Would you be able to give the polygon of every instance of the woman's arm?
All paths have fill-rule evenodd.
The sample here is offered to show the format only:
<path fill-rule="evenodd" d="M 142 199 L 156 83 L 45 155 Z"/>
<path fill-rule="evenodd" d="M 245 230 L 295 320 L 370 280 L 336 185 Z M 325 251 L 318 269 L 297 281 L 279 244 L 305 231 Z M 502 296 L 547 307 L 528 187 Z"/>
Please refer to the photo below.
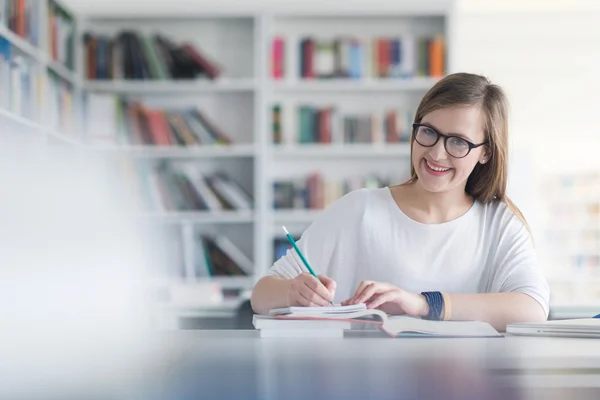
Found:
<path fill-rule="evenodd" d="M 542 305 L 529 295 L 517 292 L 508 292 L 504 293 L 470 294 L 444 294 L 445 299 L 442 317 L 447 320 L 449 312 L 450 320 L 461 321 L 482 321 L 491 324 L 496 330 L 505 331 L 507 324 L 518 322 L 538 322 L 546 320 L 546 313 Z M 341 304 L 345 305 L 365 303 L 369 309 L 378 308 L 390 314 L 403 314 L 424 317 L 429 313 L 429 306 L 423 294 L 409 292 L 384 282 L 363 281 L 359 286 L 354 296 Z"/>
<path fill-rule="evenodd" d="M 483 321 L 492 325 L 496 330 L 506 331 L 506 324 L 520 322 L 539 322 L 547 320 L 546 314 L 542 306 L 534 299 L 527 294 L 515 292 L 509 293 L 467 294 L 451 294 L 447 295 L 450 305 L 450 320 L 468 320 Z M 425 310 L 429 311 L 428 305 Z"/>
<path fill-rule="evenodd" d="M 252 306 L 255 312 L 264 314 L 273 308 L 292 306 L 312 306 L 327 305 L 333 300 L 336 284 L 333 280 L 323 275 L 332 275 L 333 258 L 337 248 L 349 245 L 342 238 L 341 232 L 357 231 L 361 213 L 365 209 L 366 192 L 360 190 L 349 193 L 322 211 L 305 232 L 296 244 L 317 274 L 321 274 L 318 279 L 307 273 L 302 261 L 294 249 L 288 250 L 285 255 L 275 262 L 264 277 L 260 279 L 253 290 L 251 301 Z"/>
<path fill-rule="evenodd" d="M 269 310 L 271 309 L 288 306 L 287 299 L 291 280 L 276 276 L 265 276 L 258 281 L 253 290 L 251 298 L 251 304 L 254 311 L 259 314 L 268 314 Z"/>

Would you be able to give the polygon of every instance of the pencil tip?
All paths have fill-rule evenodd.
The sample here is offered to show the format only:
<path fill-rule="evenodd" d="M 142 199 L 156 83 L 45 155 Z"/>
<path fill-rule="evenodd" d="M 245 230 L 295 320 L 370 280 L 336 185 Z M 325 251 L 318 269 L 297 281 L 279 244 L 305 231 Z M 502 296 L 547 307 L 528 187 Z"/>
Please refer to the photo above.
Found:
<path fill-rule="evenodd" d="M 286 226 L 282 226 L 283 229 L 286 234 L 289 234 L 288 230 L 284 227 Z"/>

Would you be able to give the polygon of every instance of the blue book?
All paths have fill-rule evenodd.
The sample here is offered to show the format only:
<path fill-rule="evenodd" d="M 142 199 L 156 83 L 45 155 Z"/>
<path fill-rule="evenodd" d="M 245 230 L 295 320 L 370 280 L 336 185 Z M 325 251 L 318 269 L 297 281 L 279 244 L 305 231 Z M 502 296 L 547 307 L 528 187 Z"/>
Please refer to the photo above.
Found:
<path fill-rule="evenodd" d="M 394 77 L 400 77 L 401 49 L 401 41 L 397 38 L 391 40 L 391 52 L 390 67 L 389 76 Z"/>
<path fill-rule="evenodd" d="M 349 74 L 351 78 L 359 79 L 363 76 L 362 65 L 363 51 L 363 47 L 358 43 L 350 43 L 349 52 Z"/>

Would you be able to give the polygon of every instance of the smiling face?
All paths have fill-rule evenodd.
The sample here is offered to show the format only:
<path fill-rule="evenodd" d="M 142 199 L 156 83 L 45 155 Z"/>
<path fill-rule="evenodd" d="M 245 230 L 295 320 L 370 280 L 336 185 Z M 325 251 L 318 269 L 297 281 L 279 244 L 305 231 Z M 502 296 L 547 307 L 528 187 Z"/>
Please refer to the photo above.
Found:
<path fill-rule="evenodd" d="M 424 147 L 414 140 L 412 151 L 412 162 L 420 185 L 429 192 L 438 193 L 454 190 L 464 191 L 469 176 L 477 164 L 487 162 L 488 155 L 486 146 L 474 148 L 463 158 L 452 157 L 446 150 L 444 146 L 444 138 L 442 136 L 433 147 Z M 460 137 L 474 144 L 480 144 L 486 140 L 484 133 L 484 119 L 479 106 L 463 106 L 461 107 L 451 107 L 438 109 L 427 114 L 423 117 L 420 123 L 431 127 L 442 134 Z M 434 135 L 433 131 L 425 129 L 427 134 Z M 452 145 L 452 139 L 448 139 L 448 146 Z"/>

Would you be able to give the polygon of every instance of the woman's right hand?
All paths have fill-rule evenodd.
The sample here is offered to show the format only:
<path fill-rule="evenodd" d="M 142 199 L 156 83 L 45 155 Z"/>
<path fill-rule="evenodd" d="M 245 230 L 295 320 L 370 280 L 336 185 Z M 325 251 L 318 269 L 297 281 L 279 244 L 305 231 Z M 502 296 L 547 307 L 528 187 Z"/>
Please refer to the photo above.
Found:
<path fill-rule="evenodd" d="M 305 306 L 309 307 L 328 306 L 333 301 L 336 287 L 336 282 L 326 276 L 320 275 L 318 280 L 309 273 L 302 273 L 295 278 L 290 280 L 290 285 L 288 293 L 288 306 Z"/>

